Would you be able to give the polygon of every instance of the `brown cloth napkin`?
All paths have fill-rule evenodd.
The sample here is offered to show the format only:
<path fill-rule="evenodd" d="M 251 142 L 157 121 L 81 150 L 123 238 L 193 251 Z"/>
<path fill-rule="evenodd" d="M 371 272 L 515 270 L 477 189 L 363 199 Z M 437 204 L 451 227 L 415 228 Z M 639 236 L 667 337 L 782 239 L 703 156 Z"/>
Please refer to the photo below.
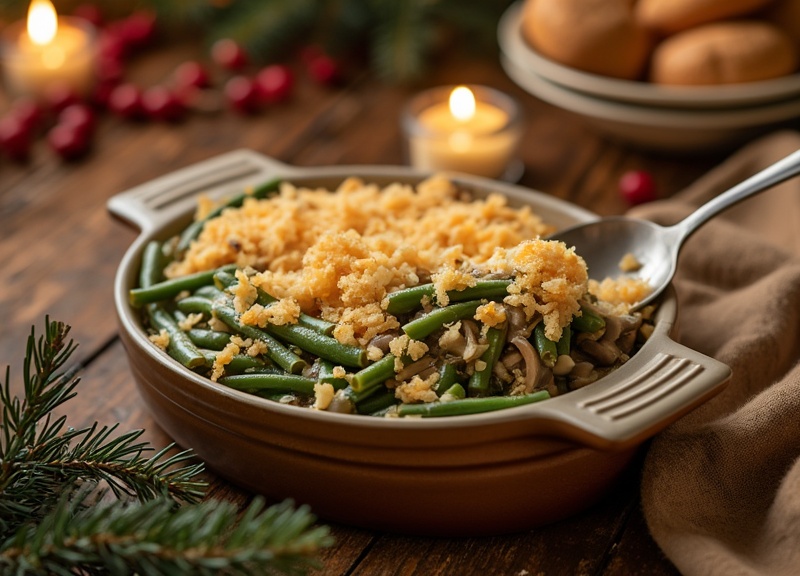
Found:
<path fill-rule="evenodd" d="M 679 299 L 680 342 L 730 365 L 734 373 L 728 386 L 722 393 L 675 423 L 653 439 L 645 459 L 641 489 L 644 514 L 653 537 L 674 565 L 686 575 L 800 575 L 800 350 L 800 177 L 744 201 L 708 222 L 689 239 L 683 249 L 675 283 Z M 636 208 L 635 215 L 671 225 L 715 195 L 800 148 L 800 133 L 781 131 L 751 143 L 674 198 Z"/>

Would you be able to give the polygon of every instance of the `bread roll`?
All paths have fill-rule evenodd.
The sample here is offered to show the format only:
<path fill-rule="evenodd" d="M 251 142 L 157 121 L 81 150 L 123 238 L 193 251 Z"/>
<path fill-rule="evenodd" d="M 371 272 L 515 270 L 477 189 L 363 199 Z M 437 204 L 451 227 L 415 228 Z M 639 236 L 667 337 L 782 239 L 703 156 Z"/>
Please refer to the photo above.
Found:
<path fill-rule="evenodd" d="M 557 62 L 591 73 L 626 79 L 635 79 L 641 75 L 650 49 L 648 33 L 635 23 L 630 0 L 527 0 L 522 15 L 522 33 L 526 40 L 543 55 Z"/>
<path fill-rule="evenodd" d="M 638 22 L 643 26 L 661 35 L 670 35 L 696 26 L 714 21 L 747 15 L 770 4 L 773 0 L 640 0 L 636 3 L 635 15 Z"/>
<path fill-rule="evenodd" d="M 794 42 L 797 47 L 800 48 L 800 0 L 776 0 L 766 11 L 764 15 L 765 19 L 776 25 L 787 33 Z"/>
<path fill-rule="evenodd" d="M 752 82 L 786 75 L 795 71 L 798 60 L 796 49 L 787 35 L 775 26 L 762 21 L 728 21 L 708 24 L 679 33 L 663 41 L 654 51 L 650 71 L 651 81 L 661 84 L 682 85 L 708 85 Z"/>

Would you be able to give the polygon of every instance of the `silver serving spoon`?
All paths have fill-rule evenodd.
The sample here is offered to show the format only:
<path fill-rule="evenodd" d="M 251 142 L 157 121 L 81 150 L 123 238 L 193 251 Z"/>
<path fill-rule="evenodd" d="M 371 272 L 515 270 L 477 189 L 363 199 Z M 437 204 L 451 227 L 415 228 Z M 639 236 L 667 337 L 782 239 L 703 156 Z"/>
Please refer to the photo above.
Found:
<path fill-rule="evenodd" d="M 621 276 L 620 263 L 625 254 L 632 254 L 642 266 L 637 271 L 625 275 L 643 279 L 651 285 L 653 290 L 648 296 L 636 304 L 633 309 L 638 309 L 648 304 L 658 297 L 670 282 L 676 270 L 679 251 L 687 238 L 709 219 L 738 202 L 780 183 L 800 173 L 800 149 L 719 195 L 676 224 L 664 227 L 649 221 L 623 216 L 608 217 L 564 229 L 547 238 L 562 241 L 576 250 L 586 261 L 590 277 L 599 280 L 609 277 L 616 278 Z"/>

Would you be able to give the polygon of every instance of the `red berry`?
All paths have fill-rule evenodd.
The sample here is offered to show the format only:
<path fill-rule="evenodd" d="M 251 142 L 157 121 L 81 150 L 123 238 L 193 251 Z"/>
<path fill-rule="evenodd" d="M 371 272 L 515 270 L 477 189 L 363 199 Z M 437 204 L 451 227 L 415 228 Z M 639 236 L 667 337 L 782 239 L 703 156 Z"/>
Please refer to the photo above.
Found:
<path fill-rule="evenodd" d="M 146 114 L 150 117 L 156 120 L 167 121 L 173 122 L 182 119 L 185 111 L 183 104 L 169 89 L 163 86 L 154 86 L 146 90 L 142 96 L 142 106 Z"/>
<path fill-rule="evenodd" d="M 301 61 L 307 65 L 316 58 L 325 54 L 325 52 L 321 46 L 317 44 L 312 44 L 304 46 L 300 49 L 299 54 Z"/>
<path fill-rule="evenodd" d="M 195 61 L 188 61 L 179 65 L 173 72 L 173 82 L 177 89 L 192 88 L 204 88 L 210 86 L 210 75 L 203 65 Z"/>
<path fill-rule="evenodd" d="M 149 43 L 153 38 L 155 34 L 156 19 L 153 13 L 146 11 L 139 11 L 132 14 L 120 22 L 120 32 L 123 39 L 128 46 L 135 47 L 143 46 Z"/>
<path fill-rule="evenodd" d="M 117 83 L 104 81 L 105 82 L 99 82 L 95 87 L 90 101 L 95 105 L 102 108 L 108 107 L 108 103 L 112 92 L 118 84 Z"/>
<path fill-rule="evenodd" d="M 102 31 L 98 40 L 98 58 L 121 61 L 127 56 L 128 48 L 122 32 L 117 24 L 113 24 Z"/>
<path fill-rule="evenodd" d="M 45 94 L 45 99 L 50 109 L 57 113 L 70 105 L 80 102 L 81 98 L 72 87 L 62 83 L 58 83 L 48 87 Z"/>
<path fill-rule="evenodd" d="M 231 39 L 222 39 L 217 41 L 212 45 L 211 52 L 212 59 L 220 66 L 229 70 L 240 70 L 246 66 L 248 59 L 246 52 L 238 43 Z"/>
<path fill-rule="evenodd" d="M 88 151 L 90 142 L 89 135 L 82 131 L 78 127 L 68 124 L 62 124 L 58 123 L 48 133 L 47 137 L 48 143 L 53 150 L 63 158 L 67 160 L 77 159 Z"/>
<path fill-rule="evenodd" d="M 243 113 L 252 113 L 256 111 L 258 94 L 254 83 L 250 78 L 243 76 L 234 76 L 226 82 L 224 89 L 225 97 L 232 108 L 237 111 Z"/>
<path fill-rule="evenodd" d="M 276 64 L 268 66 L 259 71 L 255 80 L 261 100 L 266 103 L 274 103 L 286 100 L 291 94 L 294 84 L 294 76 L 292 72 L 288 67 Z"/>
<path fill-rule="evenodd" d="M 0 147 L 5 155 L 15 161 L 22 162 L 26 161 L 29 157 L 31 144 L 30 131 L 26 128 L 21 120 L 14 115 L 10 115 L 0 119 Z"/>
<path fill-rule="evenodd" d="M 121 82 L 124 76 L 125 68 L 123 60 L 117 57 L 102 56 L 97 58 L 96 65 L 97 80 L 101 83 L 106 83 L 115 84 Z"/>
<path fill-rule="evenodd" d="M 323 54 L 312 59 L 307 63 L 309 73 L 313 80 L 320 84 L 329 85 L 338 81 L 340 74 L 339 64 L 331 57 Z"/>
<path fill-rule="evenodd" d="M 103 23 L 103 16 L 99 7 L 93 4 L 82 4 L 77 6 L 76 6 L 72 13 L 75 16 L 86 20 L 95 27 L 101 27 Z"/>
<path fill-rule="evenodd" d="M 620 177 L 619 186 L 620 192 L 624 199 L 630 204 L 634 205 L 652 201 L 657 198 L 656 191 L 656 186 L 651 174 L 645 171 L 636 170 L 627 172 Z"/>
<path fill-rule="evenodd" d="M 140 89 L 135 85 L 127 83 L 116 86 L 109 95 L 108 102 L 108 108 L 114 113 L 124 118 L 133 119 L 140 118 L 143 112 L 142 105 L 142 94 Z"/>
<path fill-rule="evenodd" d="M 92 134 L 95 124 L 95 116 L 92 108 L 84 104 L 74 104 L 67 107 L 58 114 L 57 124 L 70 126 L 76 130 L 84 133 L 87 137 Z"/>
<path fill-rule="evenodd" d="M 27 98 L 23 98 L 13 102 L 10 114 L 17 118 L 28 132 L 33 132 L 42 119 L 43 112 L 40 106 L 35 100 Z"/>

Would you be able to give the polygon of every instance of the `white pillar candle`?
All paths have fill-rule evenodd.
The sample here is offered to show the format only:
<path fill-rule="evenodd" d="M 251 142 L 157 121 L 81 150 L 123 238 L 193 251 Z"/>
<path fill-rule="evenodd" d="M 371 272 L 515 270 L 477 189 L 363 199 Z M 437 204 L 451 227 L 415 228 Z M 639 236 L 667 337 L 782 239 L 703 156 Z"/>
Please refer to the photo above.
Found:
<path fill-rule="evenodd" d="M 403 116 L 403 126 L 407 137 L 409 161 L 413 167 L 429 171 L 454 171 L 493 178 L 500 178 L 505 176 L 516 160 L 516 154 L 521 132 L 520 112 L 515 102 L 508 96 L 490 88 L 458 86 L 435 88 L 417 95 L 409 104 Z"/>
<path fill-rule="evenodd" d="M 49 0 L 32 0 L 26 22 L 18 22 L 11 25 L 4 31 L 2 41 L 2 57 L 4 84 L 9 93 L 14 96 L 22 95 L 40 98 L 53 86 L 66 86 L 82 96 L 87 96 L 93 86 L 95 74 L 95 32 L 89 23 L 82 19 L 58 16 Z"/>

